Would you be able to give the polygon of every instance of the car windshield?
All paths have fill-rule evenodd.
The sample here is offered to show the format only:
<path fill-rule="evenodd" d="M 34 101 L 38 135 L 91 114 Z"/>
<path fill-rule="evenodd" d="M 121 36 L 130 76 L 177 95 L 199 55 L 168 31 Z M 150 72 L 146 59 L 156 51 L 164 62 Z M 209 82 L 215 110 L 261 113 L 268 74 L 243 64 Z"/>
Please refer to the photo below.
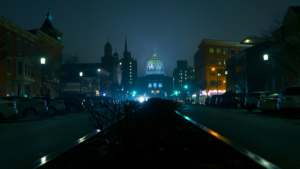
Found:
<path fill-rule="evenodd" d="M 271 94 L 266 97 L 267 98 L 278 98 L 280 94 L 278 93 L 274 93 L 276 94 Z"/>
<path fill-rule="evenodd" d="M 283 91 L 282 95 L 300 95 L 300 87 L 291 87 L 287 88 Z"/>

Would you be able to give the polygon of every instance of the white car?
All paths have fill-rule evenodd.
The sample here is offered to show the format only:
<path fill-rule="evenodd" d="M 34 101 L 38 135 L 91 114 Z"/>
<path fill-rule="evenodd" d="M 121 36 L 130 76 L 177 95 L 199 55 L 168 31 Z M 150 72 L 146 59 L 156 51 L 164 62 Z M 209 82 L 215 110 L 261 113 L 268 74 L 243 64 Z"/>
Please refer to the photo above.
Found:
<path fill-rule="evenodd" d="M 300 86 L 294 86 L 290 87 L 286 87 L 282 93 L 280 95 L 278 99 L 277 108 L 284 114 L 288 116 L 292 116 L 298 114 L 300 111 Z"/>
<path fill-rule="evenodd" d="M 257 105 L 259 100 L 264 98 L 270 95 L 271 94 L 275 93 L 274 92 L 266 91 L 257 91 L 259 92 L 254 92 L 250 93 L 246 98 L 245 96 L 245 106 L 248 111 L 251 112 L 255 109 L 257 109 Z"/>
<path fill-rule="evenodd" d="M 21 116 L 28 117 L 32 117 L 38 114 L 40 114 L 42 115 L 46 113 L 48 108 L 46 106 L 46 102 L 27 98 L 25 97 L 11 96 L 9 97 L 2 97 L 1 99 L 8 101 L 12 101 L 16 102 L 16 106 L 18 110 L 17 118 L 18 117 L 23 117 Z"/>
<path fill-rule="evenodd" d="M 8 101 L 1 99 L 0 100 L 0 121 L 4 119 L 5 119 L 16 116 L 18 113 L 18 109 L 16 107 L 16 103 L 12 101 Z"/>
<path fill-rule="evenodd" d="M 55 112 L 65 111 L 65 109 L 64 100 L 59 100 L 53 99 L 51 100 L 49 105 L 47 105 L 48 109 L 48 114 L 52 114 L 50 115 L 57 113 Z M 32 99 L 44 101 L 47 99 L 44 97 L 32 97 Z"/>
<path fill-rule="evenodd" d="M 270 95 L 258 101 L 258 106 L 257 104 L 258 109 L 262 111 L 264 114 L 268 114 L 270 112 L 275 112 L 279 110 L 277 108 L 278 98 L 280 94 L 278 93 L 273 93 L 275 94 L 270 94 Z"/>

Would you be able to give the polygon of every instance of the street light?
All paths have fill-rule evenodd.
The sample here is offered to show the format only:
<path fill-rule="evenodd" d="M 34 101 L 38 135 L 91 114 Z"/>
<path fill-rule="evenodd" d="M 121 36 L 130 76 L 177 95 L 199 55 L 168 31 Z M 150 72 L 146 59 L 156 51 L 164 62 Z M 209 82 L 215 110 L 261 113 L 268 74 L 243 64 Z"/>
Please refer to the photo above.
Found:
<path fill-rule="evenodd" d="M 42 96 L 44 96 L 44 66 L 46 62 L 46 59 L 45 58 L 41 58 L 42 72 Z"/>
<path fill-rule="evenodd" d="M 267 72 L 268 58 L 268 54 L 264 54 L 263 58 L 265 62 L 265 68 L 266 66 L 265 71 L 265 91 L 269 90 L 268 89 L 267 84 Z"/>
<path fill-rule="evenodd" d="M 79 73 L 80 79 L 80 95 L 82 92 L 82 80 L 83 72 L 81 72 Z"/>
<path fill-rule="evenodd" d="M 218 72 L 217 74 L 217 96 L 218 94 Z M 215 71 L 215 68 L 212 68 L 212 71 Z"/>
<path fill-rule="evenodd" d="M 185 104 L 186 102 L 187 98 L 186 100 L 187 93 L 188 85 L 184 85 L 185 93 Z"/>
<path fill-rule="evenodd" d="M 98 69 L 98 82 L 97 89 L 99 92 L 99 97 L 100 95 L 100 81 L 99 76 L 101 69 Z"/>

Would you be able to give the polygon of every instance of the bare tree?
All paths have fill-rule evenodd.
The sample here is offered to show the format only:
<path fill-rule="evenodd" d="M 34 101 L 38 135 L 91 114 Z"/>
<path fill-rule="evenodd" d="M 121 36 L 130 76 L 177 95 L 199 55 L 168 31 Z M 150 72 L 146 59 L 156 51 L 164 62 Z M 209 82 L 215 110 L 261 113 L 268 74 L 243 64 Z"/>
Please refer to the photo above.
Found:
<path fill-rule="evenodd" d="M 48 70 L 45 74 L 45 80 L 48 85 L 55 90 L 58 94 L 62 94 L 63 91 L 65 87 L 71 80 L 73 75 L 72 73 L 76 68 L 73 64 L 79 61 L 79 54 L 72 55 L 66 54 L 64 54 L 60 57 L 62 57 L 62 61 L 56 60 L 57 59 L 53 57 L 48 60 L 50 61 L 47 61 L 47 68 Z M 65 64 L 69 64 L 69 66 L 67 67 L 62 66 Z"/>
<path fill-rule="evenodd" d="M 269 27 L 262 31 L 262 35 L 272 40 L 272 45 L 266 52 L 267 54 L 284 68 L 294 74 L 300 79 L 299 65 L 300 61 L 300 15 L 295 16 L 289 15 L 289 11 L 287 14 L 279 13 L 275 13 L 273 16 L 273 20 L 272 24 L 268 26 Z"/>
<path fill-rule="evenodd" d="M 241 57 L 234 57 L 234 68 L 232 73 L 233 75 L 234 80 L 236 83 L 237 88 L 241 91 L 243 92 L 241 93 L 246 93 L 247 85 L 248 85 L 247 80 L 246 62 L 246 58 L 243 56 L 239 56 Z"/>
<path fill-rule="evenodd" d="M 202 93 L 202 91 L 206 91 L 206 95 L 208 96 L 209 91 L 211 88 L 210 84 L 206 81 L 206 80 L 202 82 L 198 85 L 198 89 L 200 89 L 200 93 Z"/>

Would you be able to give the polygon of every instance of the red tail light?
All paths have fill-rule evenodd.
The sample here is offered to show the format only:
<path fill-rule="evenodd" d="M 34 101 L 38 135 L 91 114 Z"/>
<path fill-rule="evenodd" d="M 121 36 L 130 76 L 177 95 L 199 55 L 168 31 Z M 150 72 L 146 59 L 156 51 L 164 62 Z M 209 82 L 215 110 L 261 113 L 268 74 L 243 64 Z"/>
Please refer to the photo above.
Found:
<path fill-rule="evenodd" d="M 278 103 L 278 100 L 273 100 L 270 102 L 274 103 Z"/>
<path fill-rule="evenodd" d="M 46 106 L 46 103 L 45 102 L 42 102 L 38 103 L 38 104 Z"/>
<path fill-rule="evenodd" d="M 6 104 L 10 107 L 14 107 L 15 106 L 14 103 L 8 103 Z"/>
<path fill-rule="evenodd" d="M 60 104 L 64 104 L 64 102 L 57 102 Z"/>

